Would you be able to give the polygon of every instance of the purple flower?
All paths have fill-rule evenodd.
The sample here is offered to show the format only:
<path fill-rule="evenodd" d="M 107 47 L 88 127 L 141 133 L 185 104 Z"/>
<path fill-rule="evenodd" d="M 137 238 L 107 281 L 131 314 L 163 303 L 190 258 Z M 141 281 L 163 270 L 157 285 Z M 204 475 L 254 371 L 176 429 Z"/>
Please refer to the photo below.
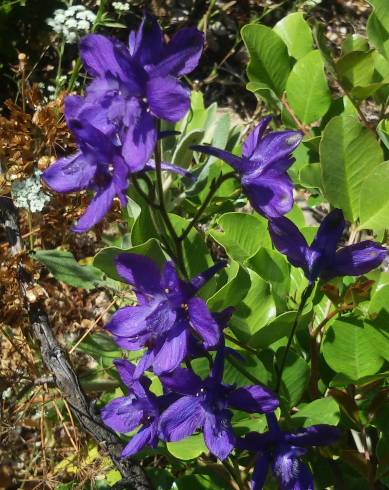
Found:
<path fill-rule="evenodd" d="M 261 413 L 273 411 L 279 403 L 275 395 L 268 389 L 258 385 L 237 388 L 222 383 L 224 359 L 224 345 L 218 349 L 210 376 L 203 380 L 188 369 L 178 368 L 171 374 L 162 375 L 160 378 L 164 386 L 168 389 L 183 396 L 173 403 L 165 410 L 160 419 L 160 431 L 166 441 L 177 441 L 189 436 L 199 429 L 203 430 L 205 443 L 210 451 L 221 460 L 225 460 L 236 444 L 236 439 L 231 426 L 231 420 L 232 414 L 229 408 L 241 410 L 251 413 Z"/>
<path fill-rule="evenodd" d="M 140 305 L 120 308 L 112 317 L 106 328 L 114 335 L 116 343 L 121 347 L 130 350 L 136 350 L 146 347 L 147 351 L 137 366 L 137 373 L 141 373 L 151 366 L 157 375 L 176 369 L 187 355 L 189 347 L 190 336 L 194 334 L 202 339 L 203 344 L 207 348 L 214 346 L 219 342 L 220 334 L 220 327 L 210 312 L 204 300 L 195 296 L 198 290 L 218 271 L 227 264 L 220 262 L 187 282 L 182 281 L 177 275 L 174 265 L 170 262 L 166 263 L 162 273 L 154 262 L 146 257 L 134 254 L 120 254 L 115 260 L 117 273 L 133 287 Z"/>
<path fill-rule="evenodd" d="M 179 30 L 166 45 L 163 40 L 163 33 L 155 18 L 149 15 L 145 15 L 137 32 L 131 32 L 129 39 L 129 48 L 117 40 L 96 34 L 85 36 L 80 43 L 80 56 L 87 71 L 94 79 L 87 89 L 87 99 L 101 105 L 107 115 L 109 121 L 125 129 L 122 143 L 126 162 L 138 165 L 148 161 L 153 151 L 157 138 L 155 118 L 176 122 L 184 116 L 190 107 L 189 92 L 177 78 L 191 72 L 197 65 L 202 52 L 204 41 L 203 36 L 197 29 L 187 28 Z"/>
<path fill-rule="evenodd" d="M 96 122 L 98 117 L 95 108 L 89 104 L 83 104 L 81 97 L 67 97 L 65 104 L 65 113 L 68 125 L 72 131 L 78 144 L 79 150 L 73 155 L 59 159 L 44 172 L 42 178 L 51 189 L 58 192 L 73 192 L 87 189 L 96 192 L 85 213 L 74 227 L 72 231 L 81 232 L 86 231 L 102 220 L 111 207 L 114 199 L 117 195 L 122 205 L 126 205 L 126 191 L 128 187 L 128 177 L 130 170 L 138 170 L 137 166 L 130 169 L 121 156 L 121 148 L 115 141 L 115 135 L 108 127 L 103 125 L 105 132 L 92 125 L 89 121 Z M 82 108 L 79 112 L 76 108 L 77 104 Z"/>
<path fill-rule="evenodd" d="M 139 451 L 146 445 L 156 447 L 158 440 L 158 426 L 160 413 L 166 402 L 165 397 L 157 397 L 148 390 L 151 383 L 149 379 L 143 376 L 137 378 L 135 375 L 135 366 L 127 360 L 117 358 L 114 362 L 122 381 L 128 387 L 128 395 L 123 397 L 117 398 L 108 403 L 101 411 L 101 416 L 105 425 L 118 432 L 127 433 L 132 431 L 141 424 L 141 429 L 136 433 L 125 447 L 121 455 L 122 459 L 133 455 Z"/>
<path fill-rule="evenodd" d="M 192 146 L 193 149 L 203 153 L 212 155 L 225 161 L 235 169 L 240 176 L 242 187 L 254 209 L 266 217 L 270 218 L 282 216 L 290 211 L 293 205 L 293 185 L 287 173 L 287 169 L 293 164 L 294 158 L 290 155 L 302 140 L 302 134 L 295 131 L 283 131 L 271 132 L 265 135 L 266 128 L 272 117 L 265 117 L 249 135 L 243 145 L 241 158 L 226 151 L 209 146 Z"/>
<path fill-rule="evenodd" d="M 336 248 L 345 227 L 343 212 L 339 209 L 335 209 L 324 218 L 310 247 L 303 236 L 293 222 L 284 217 L 276 218 L 269 221 L 269 230 L 272 241 L 277 250 L 287 256 L 288 260 L 293 266 L 302 268 L 308 280 L 312 283 L 319 277 L 324 280 L 328 280 L 334 277 L 348 275 L 352 276 L 364 274 L 379 266 L 385 258 L 387 253 L 385 248 L 373 241 L 368 240 L 344 247 L 337 251 Z"/>
<path fill-rule="evenodd" d="M 268 432 L 261 434 L 254 432 L 248 433 L 245 438 L 238 441 L 238 447 L 259 453 L 254 469 L 252 485 L 252 490 L 261 490 L 264 486 L 269 466 L 271 464 L 272 470 L 278 481 L 280 490 L 314 490 L 313 479 L 308 467 L 299 458 L 305 454 L 309 446 L 323 446 L 335 443 L 340 436 L 340 430 L 333 426 L 325 424 L 316 425 L 301 429 L 294 433 L 281 431 L 274 414 L 267 414 L 268 426 Z"/>

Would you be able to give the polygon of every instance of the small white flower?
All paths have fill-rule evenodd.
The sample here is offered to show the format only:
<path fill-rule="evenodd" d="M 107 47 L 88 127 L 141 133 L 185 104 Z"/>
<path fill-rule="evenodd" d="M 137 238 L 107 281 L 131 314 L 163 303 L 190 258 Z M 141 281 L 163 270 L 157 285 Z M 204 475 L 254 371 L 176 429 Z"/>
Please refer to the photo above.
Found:
<path fill-rule="evenodd" d="M 46 203 L 50 201 L 50 197 L 41 190 L 41 186 L 40 177 L 41 173 L 39 170 L 35 170 L 35 174 L 25 180 L 14 182 L 11 189 L 15 207 L 28 209 L 32 212 L 38 212 L 42 211 Z"/>

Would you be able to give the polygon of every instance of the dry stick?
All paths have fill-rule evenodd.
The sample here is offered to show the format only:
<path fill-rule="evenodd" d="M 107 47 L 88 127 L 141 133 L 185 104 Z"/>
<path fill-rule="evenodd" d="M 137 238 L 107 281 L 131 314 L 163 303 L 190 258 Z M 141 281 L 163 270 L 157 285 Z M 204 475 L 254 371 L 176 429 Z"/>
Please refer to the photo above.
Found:
<path fill-rule="evenodd" d="M 67 402 L 82 429 L 93 437 L 97 443 L 107 451 L 115 465 L 123 476 L 123 480 L 119 483 L 124 488 L 138 490 L 147 490 L 151 488 L 146 476 L 140 466 L 129 459 L 121 460 L 120 456 L 124 446 L 116 434 L 105 426 L 102 422 L 100 416 L 95 413 L 81 387 L 76 374 L 66 354 L 59 345 L 53 334 L 47 314 L 41 301 L 32 302 L 28 300 L 27 292 L 34 284 L 33 280 L 20 262 L 18 266 L 19 283 L 24 306 L 28 314 L 34 338 L 38 343 L 43 361 L 46 367 L 53 375 L 57 386 L 63 397 Z M 17 218 L 17 211 L 12 201 L 8 198 L 0 197 L 0 225 L 4 226 L 11 248 L 12 254 L 16 255 L 23 250 Z"/>

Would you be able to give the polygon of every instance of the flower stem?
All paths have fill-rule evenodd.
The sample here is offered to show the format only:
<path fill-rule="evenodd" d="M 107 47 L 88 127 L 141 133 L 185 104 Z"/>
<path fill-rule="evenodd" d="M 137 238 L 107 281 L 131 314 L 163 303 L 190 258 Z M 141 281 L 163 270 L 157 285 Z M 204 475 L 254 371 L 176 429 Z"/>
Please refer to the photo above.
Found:
<path fill-rule="evenodd" d="M 176 253 L 175 252 L 176 257 L 175 258 L 178 266 L 182 274 L 187 278 L 187 274 L 184 262 L 183 256 L 182 245 L 171 221 L 165 205 L 164 196 L 162 176 L 161 161 L 161 154 L 159 141 L 157 141 L 155 149 L 155 159 L 156 175 L 157 191 L 159 203 L 159 212 L 175 245 Z M 157 131 L 160 132 L 160 125 L 158 121 Z"/>
<path fill-rule="evenodd" d="M 184 230 L 178 238 L 182 242 L 188 235 L 191 230 L 198 222 L 201 216 L 213 197 L 216 192 L 223 183 L 229 179 L 235 177 L 235 172 L 230 172 L 226 174 L 221 174 L 217 179 L 213 179 L 211 183 L 209 191 L 204 201 L 185 230 Z"/>
<path fill-rule="evenodd" d="M 308 285 L 302 294 L 301 300 L 295 317 L 285 350 L 282 358 L 280 367 L 278 371 L 278 378 L 276 386 L 276 391 L 278 394 L 281 386 L 283 372 L 286 364 L 287 358 L 294 336 L 303 310 L 305 306 L 307 301 L 311 294 L 314 288 L 314 283 Z"/>

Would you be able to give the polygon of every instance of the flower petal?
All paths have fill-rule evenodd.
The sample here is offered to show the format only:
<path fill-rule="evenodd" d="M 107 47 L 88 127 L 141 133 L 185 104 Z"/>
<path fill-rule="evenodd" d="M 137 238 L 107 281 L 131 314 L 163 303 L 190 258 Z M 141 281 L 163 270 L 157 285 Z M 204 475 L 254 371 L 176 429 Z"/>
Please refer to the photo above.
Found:
<path fill-rule="evenodd" d="M 147 331 L 146 319 L 158 305 L 152 303 L 151 305 L 133 306 L 120 308 L 113 314 L 109 322 L 104 327 L 115 336 L 132 338 L 133 337 L 137 337 Z"/>
<path fill-rule="evenodd" d="M 195 176 L 185 169 L 181 167 L 171 164 L 167 162 L 161 162 L 161 169 L 164 171 L 172 172 L 177 174 L 192 179 L 190 180 L 195 180 Z M 156 168 L 155 161 L 151 158 L 146 164 L 144 168 L 145 171 L 150 170 L 155 170 Z"/>
<path fill-rule="evenodd" d="M 305 464 L 298 458 L 290 456 L 288 453 L 281 452 L 275 455 L 272 466 L 273 472 L 277 478 L 281 489 L 284 490 L 314 490 L 313 479 L 309 470 Z"/>
<path fill-rule="evenodd" d="M 346 224 L 344 219 L 343 212 L 339 209 L 334 209 L 324 218 L 310 247 L 314 251 L 319 253 L 323 258 L 324 263 L 330 263 L 335 256 L 337 245 L 341 237 Z"/>
<path fill-rule="evenodd" d="M 268 227 L 272 242 L 275 248 L 281 253 L 287 256 L 288 260 L 293 266 L 303 268 L 307 273 L 306 253 L 308 246 L 306 240 L 292 221 L 284 217 L 269 219 Z"/>
<path fill-rule="evenodd" d="M 182 85 L 179 81 L 172 77 L 169 76 L 165 77 L 156 77 L 149 80 L 147 84 L 147 98 L 152 114 L 158 118 L 173 122 L 177 122 L 184 117 L 190 107 L 190 95 L 189 90 Z"/>
<path fill-rule="evenodd" d="M 242 146 L 242 156 L 250 160 L 260 142 L 266 129 L 272 118 L 272 116 L 267 116 L 261 120 L 257 126 L 252 130 L 244 142 Z"/>
<path fill-rule="evenodd" d="M 143 417 L 143 411 L 140 406 L 137 406 L 135 395 L 130 395 L 132 396 L 116 398 L 103 407 L 101 411 L 101 418 L 105 425 L 118 432 L 130 432 L 140 424 Z"/>
<path fill-rule="evenodd" d="M 204 36 L 201 32 L 194 28 L 182 28 L 172 38 L 166 47 L 165 50 L 163 59 L 157 64 L 153 70 L 154 76 L 159 76 L 163 77 L 167 75 L 172 75 L 176 77 L 187 74 L 193 71 L 197 66 L 203 50 L 204 42 Z"/>
<path fill-rule="evenodd" d="M 278 161 L 281 160 L 287 159 L 300 143 L 303 137 L 302 133 L 295 131 L 276 131 L 268 134 L 259 141 L 254 152 L 252 154 L 250 159 L 259 162 L 262 168 L 264 169 L 268 168 Z"/>
<path fill-rule="evenodd" d="M 345 247 L 337 252 L 333 263 L 322 271 L 321 277 L 325 280 L 338 276 L 343 276 L 347 275 L 354 276 L 365 274 L 379 266 L 387 256 L 387 249 L 373 241 L 367 240 L 362 242 Z"/>
<path fill-rule="evenodd" d="M 154 119 L 150 113 L 140 106 L 137 100 L 133 99 L 126 104 L 126 112 L 128 119 L 126 122 L 128 128 L 125 133 L 122 150 L 123 157 L 129 167 L 131 172 L 141 171 L 150 158 L 154 150 L 157 139 L 157 132 Z"/>
<path fill-rule="evenodd" d="M 178 322 L 176 326 L 169 331 L 161 346 L 156 354 L 153 364 L 153 370 L 158 376 L 163 373 L 172 371 L 177 368 L 184 359 L 187 353 L 188 343 L 188 334 L 187 327 L 184 322 Z"/>
<path fill-rule="evenodd" d="M 43 172 L 42 177 L 46 184 L 53 190 L 57 192 L 70 192 L 77 191 L 88 188 L 93 178 L 96 171 L 96 164 L 88 158 L 84 156 L 80 151 L 69 157 L 61 158 L 51 165 Z"/>
<path fill-rule="evenodd" d="M 147 257 L 142 255 L 131 253 L 121 253 L 114 260 L 117 273 L 129 284 L 134 287 L 134 289 L 147 294 L 153 295 L 161 292 L 160 282 L 161 280 L 161 273 L 154 261 Z"/>
<path fill-rule="evenodd" d="M 188 305 L 188 312 L 190 321 L 192 328 L 203 338 L 205 347 L 207 348 L 215 346 L 219 342 L 220 336 L 220 329 L 218 324 L 211 314 L 204 300 L 197 297 L 189 300 Z"/>
<path fill-rule="evenodd" d="M 267 454 L 262 454 L 258 456 L 256 461 L 252 477 L 252 490 L 263 490 L 269 468 L 270 460 Z"/>
<path fill-rule="evenodd" d="M 235 446 L 236 440 L 235 436 L 232 430 L 230 419 L 231 419 L 231 414 L 228 410 L 224 410 L 217 414 L 214 414 L 207 412 L 204 425 L 204 437 L 205 443 L 209 450 L 213 454 L 221 460 L 226 459 Z"/>
<path fill-rule="evenodd" d="M 192 145 L 190 148 L 193 150 L 204 154 L 211 155 L 228 163 L 232 168 L 238 172 L 242 171 L 246 168 L 246 164 L 247 160 L 237 156 L 225 150 L 219 149 L 211 146 L 201 145 Z"/>
<path fill-rule="evenodd" d="M 280 405 L 276 395 L 268 388 L 257 385 L 237 388 L 229 394 L 228 401 L 231 406 L 236 409 L 245 411 L 249 413 L 264 413 L 273 411 Z"/>
<path fill-rule="evenodd" d="M 107 188 L 101 189 L 97 191 L 94 197 L 90 203 L 85 213 L 72 228 L 72 231 L 80 233 L 87 231 L 102 220 L 107 212 L 109 211 L 112 205 L 113 200 L 115 196 L 115 188 L 112 182 Z"/>
<path fill-rule="evenodd" d="M 163 45 L 163 33 L 155 17 L 147 13 L 143 17 L 141 23 L 137 32 L 130 35 L 129 40 L 129 47 L 132 57 L 147 69 L 147 65 L 154 65 L 160 61 L 162 55 Z"/>
<path fill-rule="evenodd" d="M 282 216 L 289 212 L 293 206 L 293 185 L 288 175 L 281 175 L 276 178 L 266 178 L 261 176 L 254 180 L 242 178 L 242 187 L 254 209 L 267 218 L 274 218 Z"/>
<path fill-rule="evenodd" d="M 201 405 L 198 397 L 190 396 L 184 396 L 175 402 L 168 408 L 164 411 L 160 419 L 160 430 L 163 435 L 165 440 L 170 441 L 178 441 L 193 434 L 197 428 L 203 427 L 204 419 L 204 411 Z"/>
<path fill-rule="evenodd" d="M 138 363 L 135 370 L 134 376 L 137 377 L 141 376 L 147 369 L 149 369 L 152 364 L 154 360 L 155 356 L 154 350 L 150 350 L 144 353 L 144 354 Z"/>
<path fill-rule="evenodd" d="M 178 367 L 171 373 L 166 373 L 161 375 L 160 379 L 164 387 L 168 388 L 169 390 L 173 391 L 182 395 L 196 395 L 200 390 L 202 386 L 202 379 L 190 370 Z"/>
<path fill-rule="evenodd" d="M 204 286 L 206 282 L 207 282 L 218 272 L 223 268 L 227 266 L 227 262 L 225 260 L 221 260 L 209 268 L 195 276 L 190 280 L 190 284 L 193 289 L 193 295 Z"/>
<path fill-rule="evenodd" d="M 326 424 L 320 424 L 301 429 L 294 433 L 285 433 L 285 441 L 293 445 L 306 447 L 313 446 L 322 446 L 334 444 L 341 436 L 341 430 L 337 427 Z"/>
<path fill-rule="evenodd" d="M 150 426 L 141 428 L 138 433 L 133 436 L 128 444 L 126 445 L 121 454 L 122 459 L 132 456 L 139 452 L 144 446 L 149 445 L 152 440 L 155 436 L 155 430 L 152 423 Z"/>

